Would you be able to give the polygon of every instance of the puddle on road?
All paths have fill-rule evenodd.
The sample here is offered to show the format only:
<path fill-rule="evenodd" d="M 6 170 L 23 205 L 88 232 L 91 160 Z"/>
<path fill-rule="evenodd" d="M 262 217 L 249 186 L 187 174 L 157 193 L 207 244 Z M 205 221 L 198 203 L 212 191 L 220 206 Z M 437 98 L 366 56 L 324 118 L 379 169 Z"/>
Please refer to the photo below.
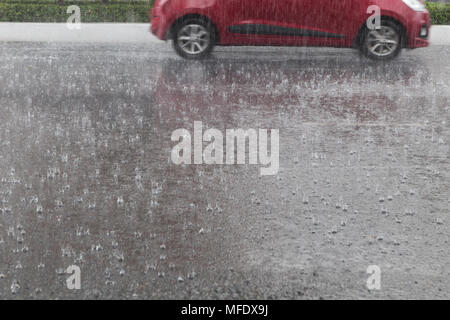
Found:
<path fill-rule="evenodd" d="M 230 58 L 230 52 L 219 52 L 215 59 L 199 63 L 171 59 L 153 60 L 143 53 L 128 59 L 120 52 L 105 59 L 99 50 L 87 59 L 76 51 L 64 50 L 47 59 L 45 53 L 33 52 L 21 57 L 2 49 L 5 56 L 0 66 L 0 121 L 0 276 L 0 297 L 72 296 L 65 288 L 65 268 L 73 264 L 81 266 L 85 287 L 82 294 L 91 297 L 156 297 L 176 295 L 198 281 L 194 290 L 220 282 L 215 276 L 233 271 L 282 274 L 296 269 L 300 283 L 318 272 L 323 283 L 340 284 L 339 273 L 350 283 L 347 290 L 364 291 L 365 268 L 372 263 L 386 269 L 395 291 L 406 280 L 396 278 L 400 273 L 417 274 L 425 278 L 424 288 L 431 287 L 430 279 L 439 280 L 444 288 L 449 286 L 442 269 L 447 265 L 449 182 L 449 79 L 422 53 L 405 55 L 396 63 L 379 65 L 343 55 L 291 56 L 285 60 Z M 192 130 L 194 121 L 203 121 L 205 128 L 263 128 L 280 130 L 280 174 L 261 178 L 258 166 L 216 166 L 196 165 L 176 166 L 170 162 L 171 134 L 177 128 Z M 274 289 L 276 275 L 260 285 Z"/>

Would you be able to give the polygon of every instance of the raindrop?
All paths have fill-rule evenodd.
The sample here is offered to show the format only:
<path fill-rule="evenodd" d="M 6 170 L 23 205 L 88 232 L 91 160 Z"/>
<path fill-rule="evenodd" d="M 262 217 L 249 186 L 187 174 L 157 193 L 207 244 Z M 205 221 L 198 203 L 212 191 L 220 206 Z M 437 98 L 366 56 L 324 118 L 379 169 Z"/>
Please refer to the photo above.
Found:
<path fill-rule="evenodd" d="M 62 208 L 63 206 L 63 202 L 60 200 L 56 200 L 56 205 L 58 208 Z"/>
<path fill-rule="evenodd" d="M 106 280 L 105 283 L 106 286 L 112 286 L 116 283 L 114 281 L 110 280 Z"/>
<path fill-rule="evenodd" d="M 123 262 L 124 260 L 124 255 L 123 253 L 119 253 L 115 252 L 114 255 L 114 256 L 117 260 L 119 262 Z"/>
<path fill-rule="evenodd" d="M 91 249 L 93 250 L 91 251 L 99 251 L 103 250 L 103 247 L 99 244 L 95 245 L 93 245 Z"/>
<path fill-rule="evenodd" d="M 303 204 L 305 204 L 305 205 L 309 203 L 309 197 L 308 196 L 304 194 L 303 197 Z"/>
<path fill-rule="evenodd" d="M 66 274 L 66 270 L 63 268 L 60 268 L 56 269 L 56 274 L 58 275 L 62 275 Z"/>
<path fill-rule="evenodd" d="M 20 286 L 17 280 L 13 280 L 12 284 L 11 285 L 11 293 L 15 295 L 16 294 L 19 292 L 20 288 Z"/>
<path fill-rule="evenodd" d="M 192 271 L 192 272 L 188 274 L 188 278 L 191 280 L 195 278 L 196 276 L 196 275 L 195 271 Z"/>

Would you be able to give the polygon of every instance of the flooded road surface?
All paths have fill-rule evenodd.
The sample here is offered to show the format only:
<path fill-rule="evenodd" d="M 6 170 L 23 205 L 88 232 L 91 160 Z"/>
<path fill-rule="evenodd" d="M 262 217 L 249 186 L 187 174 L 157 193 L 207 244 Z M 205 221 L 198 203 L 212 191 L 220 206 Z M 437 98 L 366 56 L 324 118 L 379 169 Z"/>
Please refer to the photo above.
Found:
<path fill-rule="evenodd" d="M 173 55 L 171 48 L 161 43 L 137 46 L 1 43 L 0 54 L 0 298 L 270 298 L 450 298 L 449 240 L 450 228 L 450 46 L 443 46 L 404 52 L 398 60 L 384 64 L 367 61 L 351 50 L 296 48 L 218 48 L 211 59 L 201 62 L 183 61 Z M 194 121 L 202 121 L 204 129 L 214 128 L 223 132 L 228 128 L 279 129 L 280 167 L 277 176 L 260 176 L 260 165 L 176 165 L 171 162 L 172 132 L 181 127 L 193 132 Z M 68 290 L 66 269 L 73 264 L 81 270 L 81 290 Z M 375 265 L 381 269 L 381 290 L 367 290 L 368 267 Z"/>

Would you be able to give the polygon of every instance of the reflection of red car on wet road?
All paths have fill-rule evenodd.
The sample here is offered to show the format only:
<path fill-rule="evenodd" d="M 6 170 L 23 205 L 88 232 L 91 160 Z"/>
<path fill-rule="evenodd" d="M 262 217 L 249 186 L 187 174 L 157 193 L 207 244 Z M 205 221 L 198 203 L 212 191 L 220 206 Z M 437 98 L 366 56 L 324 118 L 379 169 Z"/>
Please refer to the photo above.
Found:
<path fill-rule="evenodd" d="M 213 0 L 156 0 L 155 5 L 151 12 L 152 25 L 150 30 L 160 39 L 167 40 L 172 38 L 176 52 L 186 58 L 202 58 L 212 51 L 214 45 L 255 45 L 359 47 L 368 57 L 380 60 L 386 60 L 397 56 L 403 47 L 415 48 L 428 46 L 430 18 L 422 0 Z M 379 13 L 381 25 L 367 24 L 368 18 L 372 23 L 374 15 Z"/>

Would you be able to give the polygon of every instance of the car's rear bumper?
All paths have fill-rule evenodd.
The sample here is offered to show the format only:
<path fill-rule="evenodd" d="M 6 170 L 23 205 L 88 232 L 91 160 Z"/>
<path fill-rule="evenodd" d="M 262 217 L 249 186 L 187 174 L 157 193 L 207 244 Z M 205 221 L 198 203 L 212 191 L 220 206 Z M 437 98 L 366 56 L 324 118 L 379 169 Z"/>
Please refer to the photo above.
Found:
<path fill-rule="evenodd" d="M 406 47 L 411 49 L 415 48 L 426 47 L 430 45 L 430 41 L 429 40 L 430 36 L 431 22 L 430 15 L 427 10 L 426 12 L 414 12 L 408 17 L 407 21 L 407 38 Z"/>

